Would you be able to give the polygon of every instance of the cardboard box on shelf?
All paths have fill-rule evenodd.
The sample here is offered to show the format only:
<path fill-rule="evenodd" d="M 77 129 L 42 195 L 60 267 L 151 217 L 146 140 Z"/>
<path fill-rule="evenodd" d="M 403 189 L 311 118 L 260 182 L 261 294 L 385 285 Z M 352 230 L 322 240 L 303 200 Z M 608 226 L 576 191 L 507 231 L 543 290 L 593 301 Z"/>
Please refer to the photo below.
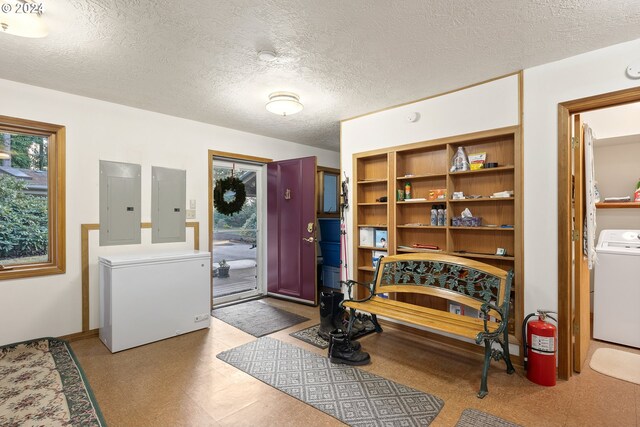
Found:
<path fill-rule="evenodd" d="M 447 196 L 447 192 L 446 189 L 431 189 L 430 191 L 429 189 L 427 200 L 431 201 L 440 200 L 446 200 Z"/>

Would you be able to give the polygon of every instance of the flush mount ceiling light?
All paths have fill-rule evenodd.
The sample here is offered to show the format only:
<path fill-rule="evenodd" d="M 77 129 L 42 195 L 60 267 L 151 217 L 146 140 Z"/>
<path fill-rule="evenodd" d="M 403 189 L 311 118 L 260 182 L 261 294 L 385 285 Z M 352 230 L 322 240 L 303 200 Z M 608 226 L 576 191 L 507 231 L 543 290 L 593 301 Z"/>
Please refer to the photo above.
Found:
<path fill-rule="evenodd" d="M 48 34 L 48 30 L 42 18 L 42 4 L 24 0 L 20 0 L 15 2 L 5 2 L 1 5 L 0 20 L 0 32 L 28 38 L 40 38 L 44 37 Z"/>
<path fill-rule="evenodd" d="M 292 115 L 300 112 L 304 108 L 303 104 L 299 102 L 299 97 L 297 94 L 289 92 L 275 92 L 269 95 L 269 101 L 266 105 L 266 109 L 272 113 L 284 116 Z"/>
<path fill-rule="evenodd" d="M 258 59 L 265 62 L 271 62 L 275 60 L 277 56 L 275 52 L 267 50 L 263 50 L 259 52 L 258 53 Z"/>

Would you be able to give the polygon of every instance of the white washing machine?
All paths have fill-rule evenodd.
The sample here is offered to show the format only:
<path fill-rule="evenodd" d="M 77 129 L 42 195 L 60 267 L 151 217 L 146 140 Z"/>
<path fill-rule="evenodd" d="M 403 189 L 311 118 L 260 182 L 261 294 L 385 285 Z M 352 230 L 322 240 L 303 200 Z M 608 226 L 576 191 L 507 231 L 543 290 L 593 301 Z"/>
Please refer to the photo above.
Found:
<path fill-rule="evenodd" d="M 600 234 L 596 249 L 598 260 L 595 267 L 593 338 L 640 348 L 640 230 L 603 230 Z"/>

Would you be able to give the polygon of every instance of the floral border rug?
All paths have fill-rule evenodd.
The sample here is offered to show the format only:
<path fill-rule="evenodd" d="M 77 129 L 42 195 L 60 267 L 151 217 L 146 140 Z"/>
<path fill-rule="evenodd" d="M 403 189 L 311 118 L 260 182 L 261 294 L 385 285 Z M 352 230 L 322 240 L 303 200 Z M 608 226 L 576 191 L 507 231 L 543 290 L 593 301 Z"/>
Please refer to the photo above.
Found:
<path fill-rule="evenodd" d="M 106 426 L 105 422 L 84 374 L 67 342 L 53 338 L 43 338 L 0 347 L 0 425 L 5 426 L 37 425 L 56 426 Z"/>

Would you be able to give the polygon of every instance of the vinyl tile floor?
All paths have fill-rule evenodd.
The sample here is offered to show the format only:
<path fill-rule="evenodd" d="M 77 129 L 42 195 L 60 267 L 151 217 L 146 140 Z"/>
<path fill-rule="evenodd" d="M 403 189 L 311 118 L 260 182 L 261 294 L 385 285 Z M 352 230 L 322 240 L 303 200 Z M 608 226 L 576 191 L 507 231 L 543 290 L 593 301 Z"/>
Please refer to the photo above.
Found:
<path fill-rule="evenodd" d="M 341 422 L 273 388 L 217 359 L 215 354 L 257 339 L 212 317 L 210 328 L 113 354 L 96 338 L 75 341 L 71 345 L 84 369 L 108 426 L 340 426 Z M 482 363 L 481 355 L 456 351 L 408 332 L 386 328 L 382 334 L 374 334 L 361 338 L 363 349 L 371 354 L 372 363 L 361 368 L 392 380 L 437 396 L 445 401 L 444 407 L 431 426 L 455 426 L 464 408 L 476 408 L 524 426 L 595 426 L 640 427 L 640 386 L 605 376 L 589 369 L 588 361 L 595 348 L 616 346 L 592 340 L 590 353 L 582 373 L 574 376 L 568 381 L 559 381 L 555 387 L 542 387 L 529 382 L 520 367 L 513 375 L 506 375 L 503 363 L 494 362 L 489 373 L 489 395 L 481 400 L 475 397 L 479 385 Z M 312 319 L 269 336 L 323 355 L 325 351 L 289 336 L 291 332 L 314 325 L 319 321 L 318 308 L 267 298 L 266 302 Z"/>

